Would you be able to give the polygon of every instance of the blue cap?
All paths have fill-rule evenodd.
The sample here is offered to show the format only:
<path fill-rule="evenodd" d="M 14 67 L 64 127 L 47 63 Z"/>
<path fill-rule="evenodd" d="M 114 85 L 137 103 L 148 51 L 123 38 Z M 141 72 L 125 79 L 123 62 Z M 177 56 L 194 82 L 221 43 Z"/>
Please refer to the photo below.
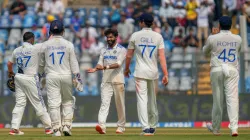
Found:
<path fill-rule="evenodd" d="M 232 23 L 232 21 L 230 17 L 228 16 L 222 16 L 222 18 L 221 16 L 219 20 L 220 26 L 225 27 L 226 26 L 227 27 L 231 27 Z"/>
<path fill-rule="evenodd" d="M 147 13 L 143 13 L 139 18 L 140 21 L 151 23 L 155 20 L 154 19 L 152 15 Z"/>
<path fill-rule="evenodd" d="M 50 32 L 55 33 L 60 33 L 64 30 L 64 26 L 62 22 L 63 21 L 57 20 L 55 20 L 51 22 L 50 27 Z"/>

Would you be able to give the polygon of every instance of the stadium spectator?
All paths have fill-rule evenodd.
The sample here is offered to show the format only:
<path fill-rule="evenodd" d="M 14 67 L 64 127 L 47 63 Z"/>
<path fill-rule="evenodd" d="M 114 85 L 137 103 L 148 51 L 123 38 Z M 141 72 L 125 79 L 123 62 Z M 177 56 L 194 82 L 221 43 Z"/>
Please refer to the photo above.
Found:
<path fill-rule="evenodd" d="M 43 34 L 47 39 L 49 36 L 50 23 L 55 20 L 55 17 L 52 15 L 47 15 L 47 23 L 43 26 L 42 31 Z"/>
<path fill-rule="evenodd" d="M 94 38 L 98 37 L 98 34 L 96 28 L 92 27 L 90 21 L 88 21 L 90 20 L 86 21 L 86 25 L 81 31 L 81 37 L 86 37 L 87 32 L 88 32 L 88 36 L 92 38 Z"/>
<path fill-rule="evenodd" d="M 120 13 L 122 12 L 122 7 L 121 9 L 120 2 L 117 0 L 115 0 L 113 3 L 112 8 L 112 12 L 110 13 L 111 17 L 111 22 L 113 23 L 117 23 L 117 25 L 120 21 L 121 17 Z"/>
<path fill-rule="evenodd" d="M 152 26 L 152 30 L 160 34 L 161 32 L 161 28 L 157 25 L 156 21 L 154 21 Z"/>
<path fill-rule="evenodd" d="M 81 48 L 83 52 L 89 49 L 93 42 L 94 43 L 95 42 L 95 38 L 89 35 L 91 34 L 87 31 L 86 32 L 85 37 L 81 38 Z"/>
<path fill-rule="evenodd" d="M 189 0 L 186 5 L 185 7 L 187 11 L 187 25 L 190 26 L 196 26 L 196 21 L 197 15 L 196 11 L 195 11 L 198 6 L 197 2 L 195 1 L 197 0 Z"/>
<path fill-rule="evenodd" d="M 145 12 L 154 16 L 153 8 L 152 5 L 147 5 L 146 7 L 146 11 Z"/>
<path fill-rule="evenodd" d="M 178 32 L 178 35 L 177 35 L 173 37 L 172 42 L 174 45 L 174 47 L 182 47 L 183 41 L 183 29 L 180 28 Z"/>
<path fill-rule="evenodd" d="M 64 16 L 65 9 L 64 5 L 61 0 L 52 0 L 52 1 L 49 6 L 50 10 L 50 14 L 55 15 L 53 16 L 57 16 L 60 18 L 58 19 L 63 19 L 63 14 Z"/>
<path fill-rule="evenodd" d="M 166 21 L 173 27 L 175 25 L 175 21 L 173 17 L 174 9 L 172 6 L 172 3 L 171 5 L 170 0 L 164 0 L 165 4 L 165 5 L 160 8 L 159 13 L 160 16 L 162 20 L 162 22 L 166 22 Z"/>
<path fill-rule="evenodd" d="M 195 34 L 194 31 L 194 30 L 191 26 L 189 29 L 189 33 L 184 39 L 183 44 L 185 48 L 188 47 L 193 47 L 198 48 L 198 39 Z"/>
<path fill-rule="evenodd" d="M 71 22 L 70 28 L 71 30 L 77 38 L 80 38 L 81 26 L 82 20 L 83 20 L 79 15 L 78 11 L 73 12 L 76 13 L 74 15 L 76 16 L 72 17 Z"/>
<path fill-rule="evenodd" d="M 48 4 L 49 6 L 49 2 L 46 0 L 39 0 L 41 1 L 37 1 L 35 5 L 35 12 L 39 15 L 47 15 L 49 11 L 50 10 Z"/>
<path fill-rule="evenodd" d="M 139 29 L 139 20 L 138 19 L 140 15 L 141 15 L 143 11 L 141 6 L 140 3 L 136 2 L 135 4 L 135 8 L 133 13 L 132 16 L 133 20 L 134 18 L 135 24 L 134 22 L 135 27 L 135 31 L 138 31 Z"/>
<path fill-rule="evenodd" d="M 100 38 L 95 38 L 95 42 L 91 44 L 90 48 L 89 49 L 89 54 L 91 55 L 92 59 L 93 60 L 97 60 L 97 59 L 99 56 L 101 51 L 105 46 L 105 44 L 98 39 Z"/>
<path fill-rule="evenodd" d="M 246 17 L 247 25 L 247 36 L 248 46 L 250 43 L 250 0 L 246 0 L 246 1 L 242 8 L 242 12 L 245 17 Z"/>
<path fill-rule="evenodd" d="M 121 38 L 121 45 L 125 47 L 129 46 L 128 45 L 129 39 L 131 35 L 133 32 L 133 25 L 131 23 L 127 22 L 126 21 L 126 15 L 127 14 L 123 13 L 121 15 L 121 22 L 117 25 L 117 29 L 119 34 Z"/>
<path fill-rule="evenodd" d="M 13 15 L 20 15 L 23 19 L 24 16 L 27 12 L 27 7 L 24 1 L 23 3 L 23 0 L 15 0 L 12 4 L 10 8 L 10 14 Z"/>
<path fill-rule="evenodd" d="M 174 10 L 174 15 L 176 19 L 176 23 L 180 26 L 185 26 L 186 24 L 186 10 L 184 8 L 184 3 L 182 1 L 178 1 L 176 4 L 176 8 Z"/>
<path fill-rule="evenodd" d="M 208 5 L 207 1 L 203 1 L 202 3 L 201 1 L 200 7 L 196 9 L 197 13 L 199 13 L 197 19 L 197 23 L 198 29 L 197 36 L 199 40 L 199 47 L 202 47 L 202 34 L 204 35 L 204 39 L 206 40 L 208 36 L 209 21 L 208 17 L 211 12 L 212 9 Z"/>
<path fill-rule="evenodd" d="M 37 25 L 35 24 L 34 23 L 31 29 L 31 32 L 34 34 L 35 38 L 35 42 L 39 42 L 38 43 L 42 42 L 43 38 L 42 32 L 41 31 L 37 29 Z"/>
<path fill-rule="evenodd" d="M 165 22 L 163 27 L 161 33 L 165 41 L 166 40 L 171 40 L 172 39 L 173 31 L 173 30 L 170 25 L 166 22 Z"/>

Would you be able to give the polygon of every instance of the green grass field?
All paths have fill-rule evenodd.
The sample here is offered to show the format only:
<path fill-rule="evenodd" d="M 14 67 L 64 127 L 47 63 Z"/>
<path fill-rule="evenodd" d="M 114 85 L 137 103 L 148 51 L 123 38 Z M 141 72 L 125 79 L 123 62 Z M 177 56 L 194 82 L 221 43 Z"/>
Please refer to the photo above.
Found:
<path fill-rule="evenodd" d="M 20 129 L 26 134 L 22 136 L 12 136 L 8 135 L 9 129 L 0 129 L 0 140 L 232 140 L 250 140 L 250 128 L 240 128 L 239 131 L 239 136 L 237 137 L 231 137 L 229 131 L 229 129 L 222 129 L 221 132 L 222 136 L 215 136 L 213 135 L 204 128 L 196 129 L 198 128 L 158 128 L 156 134 L 153 136 L 140 136 L 141 129 L 139 128 L 126 128 L 126 132 L 125 133 L 121 135 L 117 135 L 115 132 L 115 128 L 108 128 L 107 130 L 107 134 L 103 135 L 98 134 L 95 130 L 94 128 L 73 128 L 73 136 L 69 137 L 53 137 L 50 135 L 46 135 L 44 134 L 44 130 L 39 128 L 30 128 L 26 129 Z"/>

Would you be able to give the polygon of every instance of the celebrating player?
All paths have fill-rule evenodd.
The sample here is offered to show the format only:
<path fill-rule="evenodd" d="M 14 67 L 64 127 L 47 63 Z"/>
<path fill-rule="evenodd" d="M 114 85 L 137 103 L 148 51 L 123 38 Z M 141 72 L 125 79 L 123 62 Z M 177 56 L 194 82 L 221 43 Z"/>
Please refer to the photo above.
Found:
<path fill-rule="evenodd" d="M 35 109 L 37 115 L 44 125 L 45 127 L 45 133 L 48 134 L 52 134 L 53 132 L 51 129 L 51 120 L 41 95 L 40 94 L 39 83 L 37 74 L 39 65 L 38 66 L 39 58 L 39 52 L 41 47 L 40 46 L 42 45 L 37 45 L 33 46 L 34 42 L 34 34 L 30 32 L 26 32 L 23 36 L 23 41 L 24 41 L 23 45 L 15 49 L 13 53 L 11 58 L 8 63 L 8 76 L 10 77 L 14 76 L 15 89 L 16 93 L 15 95 L 16 99 L 16 104 L 14 109 L 12 113 L 12 116 L 11 129 L 9 133 L 11 135 L 21 135 L 25 134 L 21 131 L 19 129 L 21 121 L 23 115 L 27 100 L 27 97 Z M 14 74 L 13 69 L 13 64 L 16 63 L 18 68 L 18 70 L 17 74 Z"/>
<path fill-rule="evenodd" d="M 51 23 L 50 28 L 50 32 L 51 36 L 48 41 L 44 42 L 41 51 L 42 58 L 41 59 L 41 66 L 45 66 L 46 81 L 47 87 L 48 104 L 52 123 L 52 127 L 54 132 L 54 136 L 61 136 L 61 127 L 62 125 L 62 130 L 65 136 L 71 136 L 71 128 L 74 110 L 75 98 L 72 94 L 72 86 L 74 85 L 78 91 L 82 91 L 83 87 L 81 81 L 79 71 L 79 67 L 78 62 L 75 55 L 74 48 L 73 44 L 63 38 L 62 36 L 64 32 L 64 27 L 62 21 L 56 20 Z M 60 107 L 62 104 L 62 120 L 61 118 Z M 72 73 L 74 74 L 73 84 L 72 82 Z"/>
<path fill-rule="evenodd" d="M 103 75 L 101 87 L 101 105 L 98 116 L 98 120 L 99 124 L 96 127 L 96 131 L 97 131 L 101 134 L 105 134 L 106 132 L 106 127 L 105 125 L 109 110 L 112 95 L 115 94 L 115 100 L 118 116 L 117 128 L 116 133 L 120 134 L 124 133 L 125 129 L 125 125 L 126 121 L 125 116 L 125 106 L 124 85 L 125 81 L 124 80 L 123 70 L 122 65 L 125 59 L 126 54 L 126 50 L 124 47 L 117 43 L 117 40 L 118 34 L 117 30 L 111 29 L 107 29 L 104 33 L 107 39 L 108 46 L 102 50 L 99 59 L 98 63 L 95 68 L 91 68 L 87 70 L 90 74 L 99 70 L 104 70 Z"/>
<path fill-rule="evenodd" d="M 210 74 L 213 96 L 212 121 L 212 124 L 210 123 L 207 124 L 207 129 L 215 135 L 220 135 L 220 127 L 222 119 L 223 107 L 223 99 L 225 94 L 227 105 L 227 109 L 230 122 L 229 128 L 231 129 L 231 136 L 238 136 L 238 118 L 239 110 L 238 87 L 239 78 L 238 65 L 238 59 L 242 41 L 241 37 L 233 34 L 229 31 L 231 27 L 232 23 L 231 17 L 224 16 L 219 19 L 219 23 L 220 33 L 218 28 L 213 28 L 213 34 L 207 39 L 206 44 L 203 48 L 204 55 L 212 57 L 210 63 L 211 68 L 211 72 Z"/>
<path fill-rule="evenodd" d="M 141 31 L 136 32 L 132 34 L 129 44 L 126 59 L 126 65 L 124 75 L 128 78 L 130 73 L 129 67 L 134 51 L 135 53 L 136 61 L 136 65 L 134 74 L 136 86 L 137 103 L 137 107 L 139 120 L 142 125 L 142 131 L 143 129 L 142 135 L 152 135 L 155 133 L 155 129 L 158 122 L 158 113 L 156 99 L 156 88 L 158 80 L 158 74 L 157 57 L 159 57 L 162 70 L 164 75 L 162 79 L 162 83 L 167 86 L 168 82 L 168 75 L 165 56 L 164 51 L 164 45 L 162 36 L 156 32 L 152 31 L 151 27 L 154 19 L 153 19 L 152 15 L 148 14 L 141 14 L 139 24 L 142 29 Z"/>

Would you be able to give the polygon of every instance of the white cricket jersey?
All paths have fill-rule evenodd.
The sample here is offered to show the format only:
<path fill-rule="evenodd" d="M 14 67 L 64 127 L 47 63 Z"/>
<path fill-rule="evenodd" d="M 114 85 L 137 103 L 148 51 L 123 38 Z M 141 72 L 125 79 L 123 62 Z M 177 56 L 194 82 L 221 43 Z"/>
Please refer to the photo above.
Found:
<path fill-rule="evenodd" d="M 120 62 L 121 64 L 121 66 L 119 68 L 113 69 L 108 69 L 104 70 L 102 81 L 103 82 L 121 83 L 125 83 L 124 78 L 123 70 L 122 63 L 123 65 L 126 55 L 127 51 L 124 47 L 119 44 L 116 44 L 113 48 L 107 47 L 103 49 L 102 50 L 99 59 L 98 64 L 104 66 L 110 65 L 113 64 Z"/>
<path fill-rule="evenodd" d="M 158 70 L 158 60 L 157 62 L 158 56 L 158 49 L 164 49 L 164 44 L 163 40 L 162 35 L 156 32 L 152 31 L 152 29 L 150 28 L 144 28 L 140 31 L 136 32 L 132 34 L 129 44 L 128 49 L 134 49 L 135 51 L 136 63 L 134 75 L 135 77 L 153 80 L 158 78 L 159 77 Z"/>
<path fill-rule="evenodd" d="M 38 70 L 38 63 L 40 58 L 39 55 L 40 52 L 39 52 L 41 48 L 41 44 L 40 43 L 35 45 L 33 45 L 27 42 L 24 42 L 23 45 L 17 48 L 13 51 L 12 56 L 9 61 L 17 64 L 18 72 L 19 73 L 29 75 L 36 75 Z"/>
<path fill-rule="evenodd" d="M 206 42 L 205 46 L 203 47 L 203 51 L 207 56 L 210 55 L 211 57 L 210 66 L 213 67 L 220 66 L 223 64 L 229 64 L 227 65 L 235 68 L 238 69 L 238 57 L 240 52 L 242 40 L 240 36 L 232 34 L 230 31 L 222 30 L 221 29 L 220 33 L 214 35 L 210 35 Z"/>
<path fill-rule="evenodd" d="M 41 54 L 42 56 L 40 64 L 41 66 L 45 66 L 45 72 L 46 74 L 50 73 L 55 74 L 74 74 L 79 73 L 79 65 L 75 55 L 74 48 L 73 44 L 70 42 L 66 40 L 61 36 L 53 36 L 47 41 L 43 43 L 41 50 Z"/>

